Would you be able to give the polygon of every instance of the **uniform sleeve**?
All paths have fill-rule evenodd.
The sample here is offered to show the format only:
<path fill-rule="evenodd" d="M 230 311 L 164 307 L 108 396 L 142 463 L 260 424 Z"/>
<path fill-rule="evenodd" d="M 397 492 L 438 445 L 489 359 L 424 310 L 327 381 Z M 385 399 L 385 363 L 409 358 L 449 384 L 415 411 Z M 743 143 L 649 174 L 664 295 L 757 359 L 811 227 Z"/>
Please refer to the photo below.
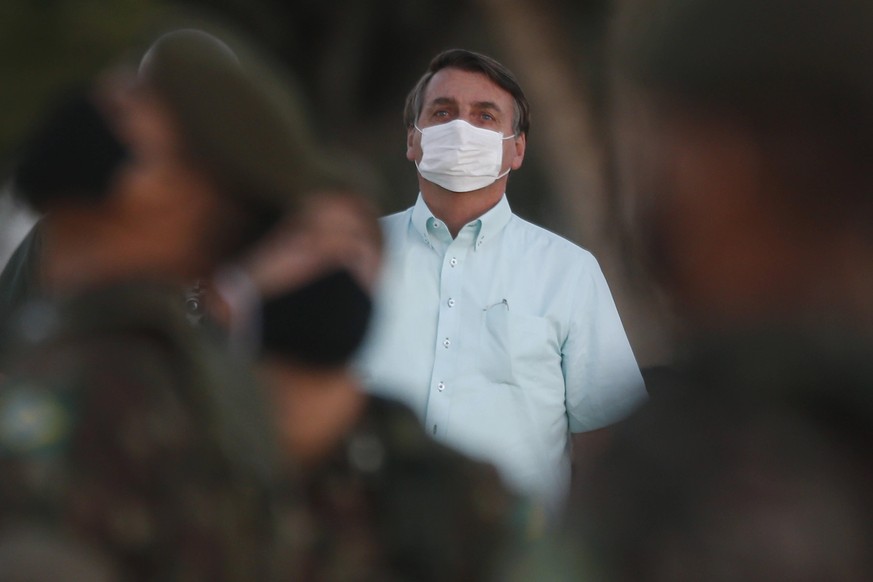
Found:
<path fill-rule="evenodd" d="M 593 256 L 587 255 L 574 290 L 568 333 L 562 349 L 562 367 L 566 390 L 566 404 L 571 432 L 584 432 L 608 426 L 625 417 L 647 398 L 642 377 L 603 273 Z"/>

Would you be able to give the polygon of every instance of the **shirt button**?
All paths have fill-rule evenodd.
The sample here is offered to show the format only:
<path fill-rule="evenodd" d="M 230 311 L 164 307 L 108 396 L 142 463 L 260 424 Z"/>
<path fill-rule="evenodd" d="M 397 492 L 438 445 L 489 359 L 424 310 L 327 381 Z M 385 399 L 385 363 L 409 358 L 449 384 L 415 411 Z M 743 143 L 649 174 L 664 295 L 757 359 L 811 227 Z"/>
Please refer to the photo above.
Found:
<path fill-rule="evenodd" d="M 443 382 L 439 382 L 437 386 L 438 390 L 439 391 L 441 392 L 445 390 L 445 383 Z"/>
<path fill-rule="evenodd" d="M 456 266 L 458 262 L 457 259 L 453 257 L 450 261 L 450 264 L 452 267 Z"/>
<path fill-rule="evenodd" d="M 441 227 L 441 223 L 437 221 L 434 221 L 432 225 L 434 229 L 438 229 Z"/>
<path fill-rule="evenodd" d="M 449 299 L 448 299 L 447 303 L 450 308 L 455 306 L 455 300 L 451 298 Z"/>
<path fill-rule="evenodd" d="M 443 344 L 445 348 L 449 348 L 449 347 L 451 343 L 449 339 L 450 338 L 445 338 L 443 342 Z"/>

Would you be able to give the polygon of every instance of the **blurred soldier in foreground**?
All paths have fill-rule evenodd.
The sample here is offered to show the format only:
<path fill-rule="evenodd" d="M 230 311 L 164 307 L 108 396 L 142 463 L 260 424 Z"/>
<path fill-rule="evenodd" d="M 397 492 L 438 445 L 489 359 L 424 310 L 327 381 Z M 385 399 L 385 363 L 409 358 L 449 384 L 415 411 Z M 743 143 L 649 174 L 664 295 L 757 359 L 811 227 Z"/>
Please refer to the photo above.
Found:
<path fill-rule="evenodd" d="M 261 348 L 260 369 L 276 421 L 290 493 L 280 513 L 282 527 L 277 568 L 283 579 L 353 581 L 358 580 L 475 581 L 490 579 L 497 556 L 511 540 L 510 520 L 522 517 L 519 502 L 504 489 L 492 467 L 472 461 L 428 438 L 412 411 L 398 403 L 366 393 L 348 363 L 364 338 L 371 310 L 371 295 L 381 262 L 381 235 L 374 208 L 358 193 L 345 188 L 318 193 L 289 224 L 285 224 L 243 264 L 249 287 L 265 298 L 257 309 L 249 309 L 248 321 L 257 323 L 251 336 Z M 243 313 L 240 273 L 234 280 L 227 277 L 216 286 L 220 296 L 231 298 L 231 313 Z M 303 485 L 299 499 L 297 480 Z"/>
<path fill-rule="evenodd" d="M 873 6 L 869 2 L 805 0 L 634 0 L 626 2 L 613 34 L 620 164 L 625 188 L 634 192 L 639 230 L 660 276 L 692 331 L 671 386 L 618 428 L 610 449 L 578 485 L 570 528 L 591 580 L 643 581 L 860 580 L 870 578 L 873 506 L 870 450 L 873 385 L 869 329 L 873 319 L 873 83 L 866 72 L 873 68 Z"/>
<path fill-rule="evenodd" d="M 296 118 L 293 96 L 255 63 L 239 58 L 217 39 L 200 31 L 178 31 L 162 37 L 151 47 L 133 87 L 119 95 L 98 89 L 67 112 L 84 131 L 94 132 L 111 153 L 94 170 L 97 187 L 77 189 L 63 176 L 41 175 L 40 155 L 62 136 L 49 132 L 38 137 L 19 165 L 18 191 L 47 212 L 42 273 L 46 298 L 26 304 L 6 330 L 10 341 L 1 369 L 6 373 L 0 393 L 0 534 L 25 528 L 89 547 L 125 580 L 264 580 L 273 519 L 268 504 L 275 454 L 267 417 L 250 376 L 187 323 L 180 298 L 183 284 L 208 274 L 256 240 L 314 179 L 308 164 L 311 155 Z"/>

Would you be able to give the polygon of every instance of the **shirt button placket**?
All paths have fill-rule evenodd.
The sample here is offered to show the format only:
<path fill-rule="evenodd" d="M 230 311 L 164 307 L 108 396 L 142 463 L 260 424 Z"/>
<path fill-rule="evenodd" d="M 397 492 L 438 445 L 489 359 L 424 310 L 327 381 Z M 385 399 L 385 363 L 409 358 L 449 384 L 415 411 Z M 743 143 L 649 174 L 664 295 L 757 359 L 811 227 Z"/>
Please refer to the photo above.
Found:
<path fill-rule="evenodd" d="M 451 392 L 446 389 L 457 369 L 459 354 L 455 348 L 462 315 L 458 298 L 462 274 L 461 268 L 466 250 L 472 241 L 456 240 L 450 242 L 443 259 L 439 282 L 440 305 L 437 328 L 438 337 L 431 379 L 430 395 L 426 416 L 427 425 L 433 436 L 442 437 L 446 434 L 449 411 L 451 404 Z M 442 225 L 433 221 L 430 226 L 437 229 Z"/>

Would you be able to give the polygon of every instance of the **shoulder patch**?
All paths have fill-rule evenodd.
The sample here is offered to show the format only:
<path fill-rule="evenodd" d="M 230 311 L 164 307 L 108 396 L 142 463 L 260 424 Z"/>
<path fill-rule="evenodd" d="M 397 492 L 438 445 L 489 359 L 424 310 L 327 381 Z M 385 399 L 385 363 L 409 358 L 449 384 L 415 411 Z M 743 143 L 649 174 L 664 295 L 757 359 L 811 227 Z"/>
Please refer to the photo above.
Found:
<path fill-rule="evenodd" d="M 40 386 L 26 383 L 18 384 L 12 383 L 0 395 L 0 456 L 26 455 L 49 450 L 68 440 L 71 427 L 71 419 L 66 406 L 54 395 Z"/>

